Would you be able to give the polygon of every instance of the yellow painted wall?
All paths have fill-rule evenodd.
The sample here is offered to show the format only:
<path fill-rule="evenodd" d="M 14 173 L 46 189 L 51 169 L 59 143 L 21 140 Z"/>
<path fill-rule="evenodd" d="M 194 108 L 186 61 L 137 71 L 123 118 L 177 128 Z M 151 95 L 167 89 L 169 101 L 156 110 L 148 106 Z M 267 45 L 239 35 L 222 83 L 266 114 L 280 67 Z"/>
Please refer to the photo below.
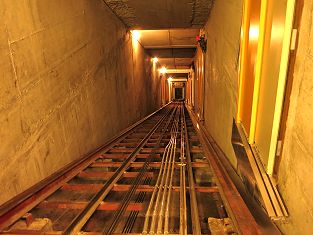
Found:
<path fill-rule="evenodd" d="M 240 70 L 241 82 L 240 86 L 241 94 L 239 108 L 239 120 L 242 124 L 248 136 L 250 132 L 251 119 L 252 103 L 253 99 L 254 83 L 256 68 L 256 61 L 258 45 L 259 34 L 260 12 L 261 3 L 260 0 L 247 0 L 245 4 L 244 15 L 244 27 L 242 32 L 241 65 Z"/>
<path fill-rule="evenodd" d="M 287 0 L 277 0 L 273 1 L 268 1 L 267 18 L 267 23 L 266 25 L 263 56 L 261 72 L 259 93 L 257 114 L 256 118 L 255 139 L 255 145 L 265 166 L 267 166 L 270 146 L 272 136 L 272 132 L 276 98 L 279 76 L 283 43 L 286 12 Z"/>

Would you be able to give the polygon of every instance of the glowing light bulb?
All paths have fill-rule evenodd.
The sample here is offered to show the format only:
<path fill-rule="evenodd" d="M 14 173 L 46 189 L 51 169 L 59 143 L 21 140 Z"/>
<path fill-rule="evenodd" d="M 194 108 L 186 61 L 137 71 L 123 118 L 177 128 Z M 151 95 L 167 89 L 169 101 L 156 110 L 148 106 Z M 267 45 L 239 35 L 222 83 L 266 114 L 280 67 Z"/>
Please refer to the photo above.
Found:
<path fill-rule="evenodd" d="M 158 58 L 156 57 L 155 57 L 152 59 L 153 63 L 157 63 L 158 62 Z"/>
<path fill-rule="evenodd" d="M 131 31 L 133 39 L 137 40 L 138 42 L 141 36 L 139 31 L 137 30 L 133 30 Z"/>
<path fill-rule="evenodd" d="M 249 38 L 250 40 L 254 40 L 257 41 L 259 36 L 259 27 L 254 25 L 251 25 L 249 31 Z"/>
<path fill-rule="evenodd" d="M 159 70 L 161 74 L 165 74 L 167 71 L 166 67 L 163 66 L 163 67 Z"/>

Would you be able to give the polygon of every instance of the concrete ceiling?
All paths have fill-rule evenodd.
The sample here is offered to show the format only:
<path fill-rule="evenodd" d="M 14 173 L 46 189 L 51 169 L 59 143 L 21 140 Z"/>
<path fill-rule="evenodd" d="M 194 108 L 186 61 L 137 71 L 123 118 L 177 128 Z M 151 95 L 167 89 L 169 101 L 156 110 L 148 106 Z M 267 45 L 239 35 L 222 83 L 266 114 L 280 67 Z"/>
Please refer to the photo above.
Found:
<path fill-rule="evenodd" d="M 193 61 L 193 58 L 159 58 L 159 64 L 162 66 L 164 66 L 170 69 L 184 69 L 189 68 Z"/>
<path fill-rule="evenodd" d="M 193 60 L 197 43 L 196 36 L 199 35 L 199 29 L 203 27 L 207 20 L 214 0 L 103 0 L 110 8 L 124 23 L 130 30 L 140 30 L 140 42 L 151 56 L 159 58 L 159 64 L 168 68 L 174 69 L 189 68 Z"/>
<path fill-rule="evenodd" d="M 213 4 L 213 0 L 103 0 L 124 23 L 131 29 L 152 29 L 185 28 L 201 28 L 205 23 L 208 17 L 211 8 Z"/>
<path fill-rule="evenodd" d="M 173 48 L 159 48 L 155 49 L 149 49 L 147 50 L 148 54 L 152 57 L 165 58 L 193 58 L 195 54 L 196 48 L 179 48 L 181 49 Z"/>
<path fill-rule="evenodd" d="M 142 45 L 146 48 L 189 48 L 196 47 L 197 42 L 196 40 L 196 36 L 199 35 L 199 29 L 170 29 L 166 30 L 140 30 L 141 38 L 140 36 L 140 41 Z"/>
<path fill-rule="evenodd" d="M 165 66 L 169 68 L 183 68 L 190 67 L 191 62 L 192 63 L 196 48 L 196 36 L 199 35 L 199 29 L 170 29 L 166 30 L 140 30 L 140 42 L 146 49 L 148 54 L 152 57 L 158 57 L 160 65 Z"/>

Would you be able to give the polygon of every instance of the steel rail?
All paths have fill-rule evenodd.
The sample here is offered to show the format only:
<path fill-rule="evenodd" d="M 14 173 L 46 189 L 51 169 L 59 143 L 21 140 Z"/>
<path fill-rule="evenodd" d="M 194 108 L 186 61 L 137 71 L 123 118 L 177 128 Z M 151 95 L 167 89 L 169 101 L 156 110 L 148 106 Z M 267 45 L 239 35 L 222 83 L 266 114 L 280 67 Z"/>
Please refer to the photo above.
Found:
<path fill-rule="evenodd" d="M 260 226 L 256 221 L 246 204 L 243 198 L 236 187 L 228 171 L 226 165 L 230 163 L 224 164 L 222 159 L 226 157 L 223 152 L 215 142 L 212 137 L 202 124 L 198 122 L 196 114 L 188 107 L 186 106 L 190 118 L 194 128 L 202 145 L 204 152 L 208 162 L 212 168 L 217 186 L 227 212 L 233 223 L 235 229 L 238 234 L 246 234 L 248 235 L 253 234 L 257 235 L 264 234 Z"/>
<path fill-rule="evenodd" d="M 131 212 L 127 220 L 123 229 L 122 233 L 131 233 L 132 230 L 135 223 L 137 217 L 139 213 L 139 211 L 131 211 Z M 137 197 L 135 201 L 137 203 L 143 203 L 147 193 L 145 192 L 140 192 Z M 145 185 L 149 185 L 151 182 L 152 178 L 146 178 L 144 182 Z"/>
<path fill-rule="evenodd" d="M 168 170 L 169 175 L 168 175 L 166 179 L 166 183 L 164 187 L 164 191 L 161 203 L 161 207 L 159 213 L 159 218 L 157 228 L 157 234 L 162 234 L 163 226 L 163 221 L 165 216 L 164 214 L 166 209 L 166 205 L 165 203 L 169 200 L 168 195 L 169 190 L 171 190 L 169 187 L 170 184 L 172 184 L 171 179 L 172 181 L 172 173 L 174 169 L 175 162 L 176 148 L 176 141 L 178 128 L 177 127 L 177 120 L 174 120 L 174 122 L 171 131 L 171 139 L 173 140 L 173 144 L 172 149 L 173 149 L 173 153 L 170 160 L 170 166 Z"/>
<path fill-rule="evenodd" d="M 157 192 L 160 188 L 160 181 L 162 177 L 160 176 L 163 174 L 164 168 L 164 163 L 166 158 L 165 155 L 168 155 L 169 151 L 168 152 L 169 146 L 168 144 L 165 148 L 165 153 L 164 151 L 163 155 L 160 168 L 159 171 L 158 177 L 152 194 L 148 208 L 145 216 L 145 220 L 143 228 L 143 230 L 142 234 L 145 235 L 148 233 L 148 229 L 149 221 L 151 215 L 151 211 L 153 206 L 153 203 L 155 199 Z"/>
<path fill-rule="evenodd" d="M 126 136 L 133 130 L 141 124 L 142 124 L 150 118 L 159 113 L 166 107 L 172 103 L 169 103 L 156 111 L 127 128 L 117 135 L 116 135 L 107 142 L 99 147 L 93 151 L 85 155 L 79 159 L 69 164 L 62 168 L 58 171 L 22 193 L 18 195 L 4 204 L 0 206 L 0 231 L 1 231 L 13 223 L 26 213 L 37 205 L 43 200 L 53 193 L 58 189 L 65 183 L 75 177 L 78 172 L 84 169 L 94 161 L 98 158 L 100 153 L 109 149 L 113 147 L 116 142 L 117 141 L 122 139 Z"/>
<path fill-rule="evenodd" d="M 172 151 L 172 142 L 173 140 L 171 138 L 169 145 L 169 154 L 167 154 L 165 161 L 165 165 L 164 167 L 166 171 L 165 170 L 165 174 L 162 174 L 162 177 L 161 184 L 159 187 L 159 188 L 155 204 L 155 207 L 152 214 L 150 229 L 149 234 L 154 234 L 155 223 L 156 223 L 159 207 L 161 197 L 162 197 L 164 190 L 164 186 L 168 172 L 169 159 L 171 159 Z"/>
<path fill-rule="evenodd" d="M 162 225 L 163 219 L 164 207 L 165 201 L 167 197 L 167 194 L 169 182 L 171 170 L 172 164 L 172 162 L 174 154 L 171 154 L 170 158 L 169 159 L 169 165 L 167 170 L 165 183 L 163 187 L 163 191 L 162 198 L 160 202 L 160 206 L 158 212 L 156 216 L 156 221 L 158 218 L 158 223 L 156 224 L 157 234 L 160 233 L 162 233 Z M 173 145 L 174 147 L 174 142 Z M 172 149 L 174 149 L 173 147 Z"/>
<path fill-rule="evenodd" d="M 114 218 L 107 232 L 105 228 L 103 229 L 102 234 L 112 234 L 115 230 L 117 225 L 118 225 L 120 218 L 124 213 L 134 193 L 137 189 L 149 166 L 150 162 L 152 161 L 152 157 L 153 153 L 151 153 L 148 158 L 146 158 L 144 165 L 141 169 L 139 174 L 134 180 L 130 190 L 128 191 L 121 204 L 119 208 L 114 215 Z M 157 142 L 156 143 L 156 147 L 158 148 L 163 137 L 176 111 L 176 108 L 174 108 L 168 120 L 165 124 L 165 127 L 162 128 L 162 133 L 159 137 Z"/>
<path fill-rule="evenodd" d="M 152 217 L 151 222 L 149 234 L 154 234 L 154 229 L 156 221 L 157 213 L 159 206 L 159 202 L 162 192 L 165 190 L 164 181 L 165 178 L 169 178 L 167 176 L 169 173 L 168 163 L 170 163 L 169 159 L 169 155 L 171 160 L 173 153 L 173 131 L 171 131 L 171 137 L 169 142 L 166 148 L 168 152 L 163 154 L 161 166 L 158 176 L 150 202 L 146 213 L 144 225 L 142 234 L 147 234 L 149 225 L 150 216 Z M 151 211 L 152 208 L 155 203 L 155 206 L 151 216 Z M 165 174 L 162 172 L 166 172 Z M 175 119 L 174 122 L 175 124 Z"/>
<path fill-rule="evenodd" d="M 149 233 L 150 235 L 155 234 L 155 228 L 157 220 L 158 222 L 158 226 L 161 218 L 162 220 L 162 210 L 164 210 L 164 201 L 166 197 L 168 184 L 170 176 L 172 163 L 172 159 L 176 156 L 174 156 L 175 148 L 174 143 L 176 138 L 176 134 L 174 133 L 177 133 L 175 129 L 175 119 L 172 127 L 171 130 L 171 137 L 169 145 L 170 145 L 170 155 L 166 162 L 167 162 L 167 167 L 166 165 L 167 170 L 165 175 L 161 176 L 164 177 L 162 181 L 163 183 L 161 188 L 162 189 L 158 191 L 158 195 L 156 201 L 155 208 L 152 216 L 150 228 L 150 232 Z M 179 114 L 177 115 L 175 116 L 179 116 Z"/>
<path fill-rule="evenodd" d="M 186 195 L 186 186 L 185 167 L 186 163 L 185 162 L 185 139 L 183 121 L 183 117 L 181 117 L 181 145 L 180 160 L 181 158 L 180 167 L 180 224 L 179 233 L 183 235 L 187 235 L 187 220 Z"/>
<path fill-rule="evenodd" d="M 192 229 L 192 233 L 196 235 L 201 235 L 201 228 L 199 220 L 199 215 L 198 206 L 195 187 L 194 179 L 193 175 L 192 164 L 190 153 L 189 141 L 187 125 L 186 124 L 186 120 L 184 108 L 183 108 L 182 112 L 183 118 L 183 124 L 185 132 L 185 144 L 186 164 L 188 175 L 189 188 L 190 204 L 191 209 Z"/>
<path fill-rule="evenodd" d="M 172 169 L 170 179 L 169 192 L 165 209 L 164 228 L 164 234 L 169 234 L 168 230 L 169 224 L 169 208 L 171 197 L 173 182 L 173 175 L 175 167 L 176 148 L 176 140 L 175 138 L 174 159 L 172 163 Z M 177 124 L 177 131 L 178 129 L 178 122 Z"/>
<path fill-rule="evenodd" d="M 164 116 L 162 116 L 152 129 L 145 136 L 130 155 L 108 180 L 101 189 L 95 195 L 87 205 L 72 221 L 62 234 L 66 235 L 75 234 L 79 232 L 84 225 L 96 210 L 99 205 L 100 204 L 123 174 L 125 170 L 129 167 L 131 162 L 135 160 L 136 156 L 141 150 L 147 142 L 151 136 L 155 133 L 156 129 L 160 126 L 164 119 L 169 115 L 170 111 L 167 111 Z"/>
<path fill-rule="evenodd" d="M 107 234 L 105 235 L 112 234 L 115 230 L 117 225 L 118 225 L 120 217 L 123 215 L 130 202 L 131 198 L 136 191 L 138 187 L 139 183 L 141 183 L 143 177 L 148 167 L 148 165 L 151 160 L 151 158 L 147 158 L 145 162 L 145 165 L 141 168 L 140 173 L 134 180 L 134 182 L 131 188 L 126 195 L 123 200 L 119 208 L 114 215 L 113 221 L 107 231 L 106 232 L 106 228 L 104 228 L 101 234 Z"/>
<path fill-rule="evenodd" d="M 171 133 L 171 138 L 173 138 L 173 145 L 172 150 L 173 148 L 173 153 L 170 160 L 170 165 L 168 171 L 168 175 L 166 179 L 166 182 L 164 187 L 164 191 L 161 203 L 161 207 L 159 213 L 159 218 L 157 228 L 157 234 L 164 234 L 162 233 L 163 227 L 163 221 L 165 216 L 166 204 L 169 199 L 168 194 L 171 189 L 169 186 L 173 183 L 171 182 L 172 178 L 172 174 L 174 169 L 175 161 L 176 146 L 177 130 L 176 125 L 176 121 L 175 119 Z"/>

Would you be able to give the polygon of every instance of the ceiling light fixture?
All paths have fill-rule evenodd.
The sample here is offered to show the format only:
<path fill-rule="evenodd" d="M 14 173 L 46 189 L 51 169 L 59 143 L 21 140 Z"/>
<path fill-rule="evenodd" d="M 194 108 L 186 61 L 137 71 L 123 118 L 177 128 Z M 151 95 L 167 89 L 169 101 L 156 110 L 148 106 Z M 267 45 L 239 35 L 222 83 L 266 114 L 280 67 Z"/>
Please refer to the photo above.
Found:
<path fill-rule="evenodd" d="M 140 32 L 137 30 L 133 30 L 131 31 L 132 35 L 133 39 L 134 39 L 138 41 L 139 41 L 139 40 L 141 36 Z"/>
<path fill-rule="evenodd" d="M 160 70 L 159 70 L 161 74 L 163 74 L 167 73 L 167 71 L 166 67 L 163 66 Z"/>

